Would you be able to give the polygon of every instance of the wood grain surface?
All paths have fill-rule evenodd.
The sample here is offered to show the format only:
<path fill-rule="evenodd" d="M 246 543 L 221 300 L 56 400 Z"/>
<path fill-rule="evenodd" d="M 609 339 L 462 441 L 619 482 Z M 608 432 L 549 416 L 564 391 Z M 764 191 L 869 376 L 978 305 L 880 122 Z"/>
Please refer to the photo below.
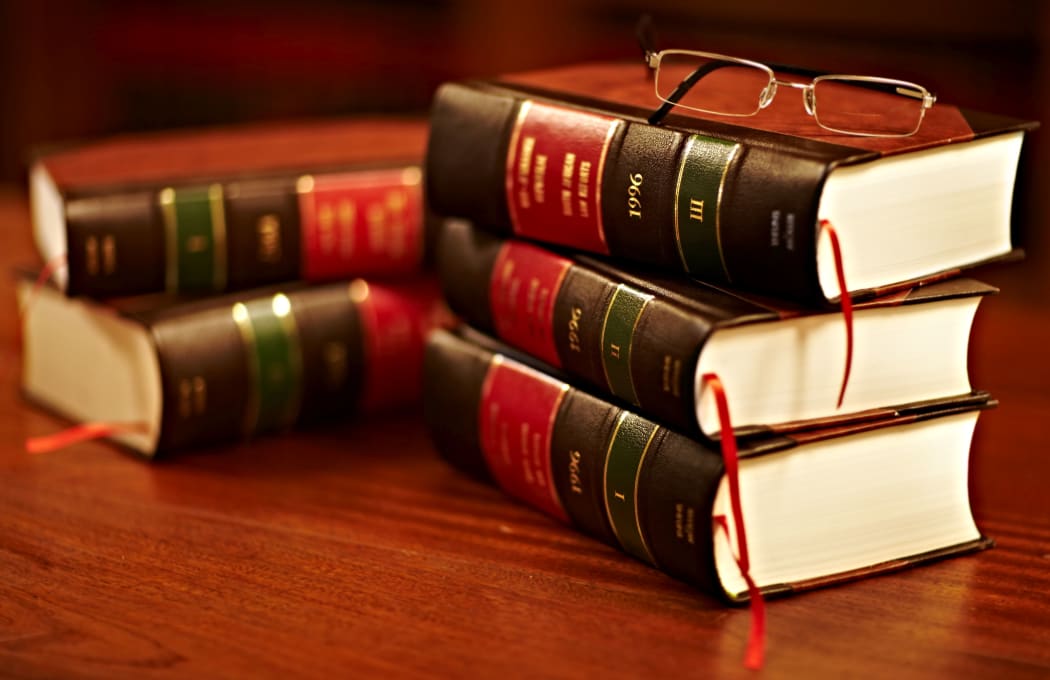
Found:
<path fill-rule="evenodd" d="M 944 677 L 1033 678 L 1050 676 L 1050 394 L 1050 321 L 1045 292 L 1026 283 L 1040 278 L 1023 264 L 978 274 L 1005 289 L 980 309 L 972 350 L 973 385 L 992 391 L 1002 406 L 982 416 L 973 453 L 973 495 L 979 526 L 998 542 L 990 551 L 770 603 L 766 668 L 756 673 L 743 669 L 742 656 L 749 623 L 747 610 L 731 609 L 452 470 L 436 457 L 414 412 L 187 455 L 150 465 L 103 443 L 88 443 L 36 457 L 23 452 L 24 438 L 58 430 L 64 423 L 27 405 L 18 394 L 20 352 L 12 278 L 0 280 L 0 678 L 356 677 L 602 678 L 663 677 Z M 34 261 L 24 191 L 14 186 L 0 192 L 0 260 L 5 268 Z"/>

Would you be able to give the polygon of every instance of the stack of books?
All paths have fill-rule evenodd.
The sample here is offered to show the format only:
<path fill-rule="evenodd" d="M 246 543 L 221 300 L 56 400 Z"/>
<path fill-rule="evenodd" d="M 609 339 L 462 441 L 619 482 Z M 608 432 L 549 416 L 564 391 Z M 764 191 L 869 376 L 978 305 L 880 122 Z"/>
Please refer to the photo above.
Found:
<path fill-rule="evenodd" d="M 425 417 L 438 450 L 456 466 L 494 482 L 516 498 L 718 597 L 756 606 L 749 665 L 761 664 L 761 597 L 823 586 L 986 547 L 991 544 L 974 522 L 968 495 L 968 459 L 978 413 L 996 402 L 970 386 L 967 364 L 970 327 L 979 304 L 994 288 L 956 275 L 965 267 L 1012 256 L 1011 208 L 1020 150 L 1031 124 L 963 110 L 935 100 L 921 88 L 892 85 L 888 97 L 921 99 L 917 130 L 882 137 L 831 131 L 828 109 L 799 78 L 753 117 L 730 117 L 676 106 L 658 123 L 652 77 L 640 65 L 598 63 L 443 85 L 433 103 L 425 174 L 429 206 L 446 218 L 437 238 L 436 262 L 448 303 L 467 325 L 432 335 L 427 348 L 424 394 Z M 886 82 L 849 82 L 847 111 L 873 87 L 881 93 Z M 744 80 L 726 72 L 720 84 L 732 98 Z M 689 88 L 699 69 L 684 71 L 680 90 Z"/>
<path fill-rule="evenodd" d="M 24 351 L 23 390 L 28 397 L 75 423 L 71 429 L 29 441 L 32 450 L 46 450 L 85 438 L 108 437 L 145 456 L 245 439 L 301 424 L 348 417 L 357 412 L 410 404 L 420 399 L 423 347 L 428 331 L 450 320 L 435 282 L 424 273 L 428 254 L 421 168 L 427 130 L 425 121 L 366 120 L 248 127 L 119 137 L 42 154 L 30 171 L 30 196 L 36 242 L 46 266 L 42 275 L 28 271 L 20 283 Z"/>
<path fill-rule="evenodd" d="M 24 393 L 76 425 L 30 445 L 42 451 L 87 437 L 108 437 L 146 456 L 231 441 L 420 399 L 436 449 L 457 467 L 494 482 L 521 501 L 729 602 L 751 602 L 756 617 L 748 665 L 761 665 L 762 598 L 850 580 L 989 546 L 971 513 L 968 491 L 969 445 L 980 412 L 996 402 L 970 384 L 967 366 L 970 328 L 979 304 L 996 289 L 958 275 L 966 267 L 1013 256 L 1011 213 L 1019 155 L 1032 124 L 959 109 L 910 84 L 874 79 L 807 80 L 779 73 L 760 91 L 752 117 L 728 116 L 746 84 L 735 61 L 715 61 L 680 72 L 678 87 L 654 96 L 652 76 L 636 64 L 591 64 L 441 86 L 429 122 L 381 120 L 133 136 L 41 155 L 29 175 L 33 223 L 45 269 L 22 278 Z M 868 116 L 872 91 L 919 115 L 914 129 L 886 131 L 881 123 L 905 115 L 890 105 Z M 717 97 L 697 100 L 696 82 L 717 72 Z M 463 323 L 453 329 L 446 303 Z"/>

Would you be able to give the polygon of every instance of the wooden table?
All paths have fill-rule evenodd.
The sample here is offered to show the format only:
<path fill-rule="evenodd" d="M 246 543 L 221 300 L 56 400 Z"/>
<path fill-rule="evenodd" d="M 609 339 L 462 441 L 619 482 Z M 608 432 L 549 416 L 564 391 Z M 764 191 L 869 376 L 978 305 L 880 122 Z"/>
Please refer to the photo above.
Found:
<path fill-rule="evenodd" d="M 414 413 L 189 455 L 148 465 L 104 443 L 90 443 L 35 457 L 23 452 L 24 437 L 57 431 L 63 423 L 25 404 L 17 393 L 20 358 L 11 279 L 2 278 L 0 297 L 0 677 L 449 677 L 749 677 L 741 662 L 749 621 L 747 610 L 730 609 L 453 471 L 436 457 Z M 982 307 L 974 334 L 973 383 L 998 395 L 1003 406 L 982 416 L 973 454 L 973 496 L 980 527 L 999 542 L 992 550 L 874 579 L 770 602 L 766 677 L 1049 677 L 1050 673 L 1050 452 L 1044 430 L 1050 422 L 1050 319 L 1044 291 L 1030 287 L 1035 275 L 1022 266 L 981 273 L 1006 289 Z M 0 257 L 5 267 L 34 260 L 24 197 L 16 188 L 0 193 Z"/>

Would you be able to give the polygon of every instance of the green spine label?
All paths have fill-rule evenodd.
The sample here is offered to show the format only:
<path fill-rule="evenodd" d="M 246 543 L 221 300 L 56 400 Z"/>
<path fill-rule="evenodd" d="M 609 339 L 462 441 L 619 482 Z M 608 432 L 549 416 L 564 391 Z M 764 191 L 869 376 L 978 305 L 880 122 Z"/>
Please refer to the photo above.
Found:
<path fill-rule="evenodd" d="M 302 359 L 297 328 L 289 299 L 283 293 L 269 297 L 235 304 L 232 312 L 245 346 L 253 387 L 245 416 L 245 434 L 250 435 L 291 426 L 297 419 L 301 400 L 302 378 Z"/>
<path fill-rule="evenodd" d="M 602 362 L 608 388 L 612 393 L 637 405 L 639 403 L 631 373 L 631 352 L 635 329 L 645 307 L 653 296 L 639 292 L 621 283 L 617 288 L 606 310 L 602 331 Z"/>
<path fill-rule="evenodd" d="M 167 264 L 166 280 L 168 292 L 195 292 L 224 290 L 226 283 L 226 237 L 224 199 L 221 185 L 215 184 L 206 187 L 168 188 L 160 192 L 159 198 L 165 227 Z"/>
<path fill-rule="evenodd" d="M 739 150 L 740 144 L 694 134 L 687 141 L 676 186 L 674 219 L 676 239 L 680 258 L 687 272 L 699 278 L 719 278 L 730 281 L 721 244 L 720 219 L 722 194 L 729 166 Z"/>
<path fill-rule="evenodd" d="M 622 412 L 610 442 L 605 464 L 604 479 L 605 504 L 610 523 L 619 543 L 625 551 L 646 562 L 656 565 L 640 525 L 637 509 L 637 482 L 643 461 L 659 428 L 655 424 L 628 412 Z"/>

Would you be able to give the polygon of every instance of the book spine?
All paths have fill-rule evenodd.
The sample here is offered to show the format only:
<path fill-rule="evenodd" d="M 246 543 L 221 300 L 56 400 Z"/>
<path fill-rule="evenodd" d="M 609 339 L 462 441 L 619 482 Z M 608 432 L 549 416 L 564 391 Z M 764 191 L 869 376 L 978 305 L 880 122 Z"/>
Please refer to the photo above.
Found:
<path fill-rule="evenodd" d="M 298 425 L 345 417 L 355 413 L 415 403 L 420 397 L 424 340 L 431 327 L 449 321 L 436 287 L 420 284 L 394 288 L 357 281 L 260 295 L 231 296 L 199 310 L 162 319 L 150 324 L 162 375 L 163 411 L 158 453 L 244 439 Z"/>
<path fill-rule="evenodd" d="M 641 412 L 680 430 L 698 435 L 694 389 L 694 370 L 701 347 L 713 328 L 710 321 L 648 292 L 578 264 L 554 252 L 521 241 L 500 239 L 476 230 L 463 221 L 450 220 L 442 227 L 437 245 L 437 269 L 450 306 L 471 325 L 548 364 L 638 408 Z"/>
<path fill-rule="evenodd" d="M 711 508 L 723 472 L 721 456 L 698 443 L 514 361 L 471 344 L 447 332 L 435 332 L 428 341 L 424 377 L 424 415 L 438 451 L 456 467 L 493 481 L 510 495 L 644 561 L 712 593 L 722 593 L 713 573 Z"/>
<path fill-rule="evenodd" d="M 67 198 L 65 207 L 70 294 L 106 297 L 163 291 L 201 294 L 243 289 L 297 279 L 322 281 L 361 276 L 406 274 L 420 269 L 423 257 L 424 223 L 421 173 L 419 167 L 405 166 L 275 178 L 235 179 L 199 184 L 182 184 Z"/>
<path fill-rule="evenodd" d="M 785 146 L 683 131 L 529 97 L 506 90 L 449 83 L 438 90 L 433 107 L 426 168 L 428 201 L 438 214 L 470 218 L 488 229 L 567 247 L 673 268 L 699 279 L 799 301 L 826 303 L 815 274 L 818 197 L 828 168 L 825 160 Z"/>

